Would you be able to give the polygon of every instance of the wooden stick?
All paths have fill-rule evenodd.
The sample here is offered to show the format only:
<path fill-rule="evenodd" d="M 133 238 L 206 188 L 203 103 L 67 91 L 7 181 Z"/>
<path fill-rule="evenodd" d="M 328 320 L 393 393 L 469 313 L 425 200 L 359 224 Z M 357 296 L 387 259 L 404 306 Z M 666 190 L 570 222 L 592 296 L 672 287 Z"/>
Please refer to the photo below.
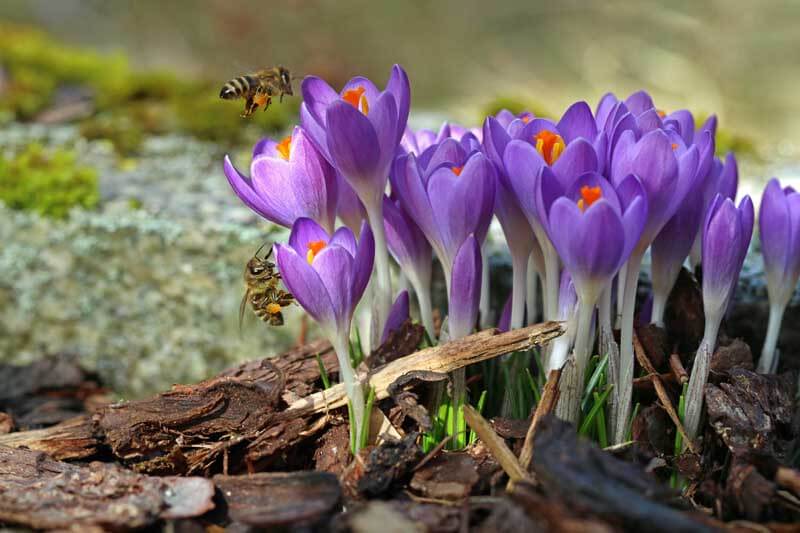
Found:
<path fill-rule="evenodd" d="M 656 393 L 664 408 L 678 430 L 687 446 L 692 453 L 698 453 L 694 444 L 685 431 L 684 427 L 660 378 L 658 373 L 650 361 L 635 331 L 633 337 L 634 353 L 641 366 L 647 371 L 652 382 Z"/>
<path fill-rule="evenodd" d="M 502 333 L 495 329 L 485 330 L 458 340 L 422 350 L 396 360 L 373 371 L 364 378 L 369 386 L 375 388 L 376 400 L 380 400 L 388 397 L 388 387 L 401 376 L 413 371 L 425 371 L 445 373 L 508 353 L 528 349 L 535 345 L 542 345 L 563 334 L 563 328 L 560 322 L 547 322 Z M 343 383 L 295 401 L 283 412 L 284 416 L 303 416 L 336 408 L 346 405 L 347 399 Z"/>
<path fill-rule="evenodd" d="M 557 404 L 559 396 L 559 383 L 562 369 L 555 369 L 550 371 L 546 382 L 543 391 L 539 404 L 536 408 L 532 421 L 527 431 L 520 456 L 520 463 L 525 471 L 528 472 L 533 455 L 533 446 L 535 434 L 539 422 L 545 415 L 553 412 Z"/>
<path fill-rule="evenodd" d="M 678 354 L 672 353 L 669 358 L 670 369 L 676 380 L 676 381 L 682 385 L 688 382 L 689 378 L 688 374 L 683 365 Z"/>
<path fill-rule="evenodd" d="M 463 406 L 465 420 L 470 427 L 487 447 L 509 477 L 511 483 L 519 481 L 527 477 L 526 473 L 513 453 L 508 447 L 503 439 L 496 433 L 488 422 L 471 406 L 467 404 Z"/>

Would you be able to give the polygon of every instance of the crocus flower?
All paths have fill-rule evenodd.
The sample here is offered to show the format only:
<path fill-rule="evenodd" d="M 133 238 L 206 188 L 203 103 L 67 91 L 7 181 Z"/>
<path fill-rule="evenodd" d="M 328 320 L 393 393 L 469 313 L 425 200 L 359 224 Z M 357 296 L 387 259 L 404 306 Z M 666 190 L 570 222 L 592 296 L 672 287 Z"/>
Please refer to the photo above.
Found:
<path fill-rule="evenodd" d="M 381 344 L 385 343 L 391 333 L 400 329 L 400 328 L 410 316 L 410 305 L 408 291 L 403 290 L 398 295 L 390 310 L 381 339 Z"/>
<path fill-rule="evenodd" d="M 759 214 L 759 227 L 770 306 L 770 315 L 766 337 L 757 371 L 764 373 L 776 372 L 778 359 L 775 352 L 784 310 L 790 299 L 800 276 L 800 194 L 789 187 L 782 189 L 778 180 L 773 178 L 767 185 L 763 194 Z"/>
<path fill-rule="evenodd" d="M 587 173 L 576 179 L 563 196 L 548 202 L 553 196 L 547 191 L 558 187 L 557 179 L 545 169 L 542 173 L 537 199 L 542 222 L 567 271 L 571 274 L 579 300 L 578 323 L 575 344 L 575 365 L 570 368 L 565 380 L 566 394 L 562 397 L 569 407 L 564 411 L 570 420 L 577 420 L 582 380 L 589 355 L 591 326 L 594 309 L 601 292 L 607 288 L 638 242 L 647 220 L 648 204 L 643 185 L 636 176 L 630 175 L 616 188 L 598 173 Z"/>
<path fill-rule="evenodd" d="M 340 375 L 353 409 L 354 420 L 350 422 L 356 426 L 357 448 L 364 418 L 364 395 L 349 358 L 349 337 L 353 313 L 368 283 L 373 266 L 374 252 L 374 242 L 371 230 L 365 224 L 360 233 L 360 239 L 357 243 L 352 231 L 346 227 L 340 228 L 331 235 L 320 225 L 308 218 L 300 218 L 294 223 L 287 245 L 275 244 L 276 261 L 284 283 L 297 301 L 319 325 L 335 349 L 340 369 Z"/>
<path fill-rule="evenodd" d="M 451 291 L 449 299 L 448 316 L 450 339 L 458 339 L 468 335 L 473 331 L 478 317 L 482 268 L 480 249 L 476 238 L 471 233 L 460 247 L 454 261 L 452 270 Z"/>
<path fill-rule="evenodd" d="M 468 155 L 457 141 L 448 139 L 435 147 L 431 147 L 418 159 L 412 154 L 400 156 L 395 163 L 393 175 L 393 188 L 407 213 L 417 224 L 432 246 L 443 267 L 450 295 L 450 282 L 454 260 L 461 246 L 471 233 L 479 243 L 485 239 L 493 213 L 495 189 L 494 167 L 480 151 Z"/>
<path fill-rule="evenodd" d="M 737 209 L 732 200 L 717 195 L 710 208 L 704 223 L 702 251 L 703 255 L 703 279 L 702 283 L 705 324 L 704 335 L 694 361 L 686 397 L 686 411 L 684 423 L 688 436 L 693 439 L 697 436 L 703 402 L 703 393 L 707 379 L 711 356 L 715 347 L 720 324 L 734 291 L 751 238 L 753 225 L 753 206 L 749 197 L 745 196 Z"/>
<path fill-rule="evenodd" d="M 481 290 L 482 264 L 480 247 L 474 235 L 470 234 L 461 245 L 454 259 L 450 287 L 448 313 L 448 327 L 451 340 L 459 339 L 470 334 L 474 328 L 478 317 Z M 459 412 L 465 399 L 466 388 L 465 375 L 465 368 L 460 368 L 453 372 L 453 407 L 455 412 Z M 463 428 L 458 425 L 458 420 L 463 420 L 463 416 L 453 416 L 453 435 L 457 436 L 455 442 L 460 443 Z"/>
<path fill-rule="evenodd" d="M 553 319 L 557 308 L 558 280 L 558 258 L 541 225 L 534 201 L 534 185 L 542 168 L 548 167 L 561 182 L 564 189 L 581 174 L 600 170 L 596 149 L 593 144 L 598 134 L 591 111 L 583 101 L 568 108 L 557 125 L 545 119 L 516 119 L 504 128 L 499 120 L 489 116 L 484 124 L 483 140 L 486 153 L 493 162 L 503 169 L 509 185 L 520 202 L 520 206 L 533 230 L 543 255 L 544 267 L 543 277 L 545 289 L 545 318 Z"/>
<path fill-rule="evenodd" d="M 397 202 L 385 196 L 384 201 L 384 219 L 388 248 L 414 289 L 419 304 L 422 323 L 431 339 L 435 339 L 431 300 L 432 250 L 424 235 L 416 224 Z"/>
<path fill-rule="evenodd" d="M 648 215 L 642 232 L 625 267 L 619 273 L 619 286 L 623 288 L 617 304 L 621 302 L 622 316 L 620 324 L 620 373 L 616 392 L 618 413 L 615 435 L 616 442 L 624 441 L 631 406 L 634 363 L 633 348 L 633 324 L 635 300 L 642 257 L 649 246 L 664 226 L 673 216 L 695 183 L 699 159 L 699 149 L 695 146 L 678 155 L 667 132 L 656 129 L 645 133 L 637 142 L 634 130 L 623 131 L 616 144 L 611 165 L 611 181 L 618 186 L 632 174 L 640 179 L 647 197 Z"/>
<path fill-rule="evenodd" d="M 729 199 L 735 200 L 738 188 L 738 165 L 733 153 L 728 153 L 725 159 L 724 163 L 717 159 L 713 159 L 710 174 L 707 178 L 708 182 L 707 186 L 703 189 L 703 200 L 701 220 L 704 220 L 712 201 L 717 193 Z M 698 233 L 693 244 L 690 256 L 690 265 L 692 269 L 701 263 L 702 234 Z"/>
<path fill-rule="evenodd" d="M 391 289 L 388 254 L 383 227 L 383 198 L 391 165 L 406 127 L 410 102 L 410 88 L 407 75 L 399 65 L 394 65 L 385 90 L 381 91 L 368 79 L 361 77 L 351 79 L 339 94 L 320 78 L 310 76 L 305 78 L 302 87 L 304 101 L 301 107 L 301 120 L 310 137 L 329 161 L 352 187 L 363 204 L 375 238 L 377 278 L 375 288 L 375 301 L 373 320 L 376 326 L 372 331 L 373 336 L 380 335 L 391 304 Z"/>
<path fill-rule="evenodd" d="M 696 236 L 699 232 L 704 211 L 703 199 L 707 190 L 716 188 L 713 164 L 714 144 L 710 132 L 704 131 L 700 137 L 700 141 L 697 146 L 700 151 L 700 159 L 697 170 L 697 177 L 693 186 L 676 212 L 661 230 L 652 244 L 651 257 L 653 292 L 653 303 L 650 321 L 655 324 L 663 325 L 663 317 L 667 299 L 676 281 L 682 265 L 689 255 Z M 673 144 L 676 148 L 676 155 L 680 155 L 687 149 L 682 137 L 673 132 Z M 690 133 L 685 136 L 694 140 L 693 118 Z M 684 115 L 680 114 L 682 121 L 688 120 Z M 688 128 L 688 123 L 681 126 Z"/>
<path fill-rule="evenodd" d="M 240 173 L 234 166 L 227 154 L 224 159 L 224 171 L 232 188 L 245 204 L 262 217 L 275 223 L 290 228 L 298 218 L 305 217 L 313 219 L 328 231 L 333 231 L 336 213 L 337 193 L 337 182 L 334 170 L 309 139 L 306 132 L 301 127 L 295 127 L 292 134 L 280 141 L 266 139 L 255 145 L 249 178 Z"/>

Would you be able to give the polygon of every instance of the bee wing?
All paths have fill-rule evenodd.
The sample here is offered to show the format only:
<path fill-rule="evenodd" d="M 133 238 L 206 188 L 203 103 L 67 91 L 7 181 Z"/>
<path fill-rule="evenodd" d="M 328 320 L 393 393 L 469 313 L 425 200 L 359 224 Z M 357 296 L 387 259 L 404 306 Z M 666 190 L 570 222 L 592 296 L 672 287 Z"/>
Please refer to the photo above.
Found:
<path fill-rule="evenodd" d="M 247 289 L 244 294 L 241 301 L 239 311 L 239 331 L 241 335 L 245 311 L 248 300 L 251 293 L 249 289 Z"/>

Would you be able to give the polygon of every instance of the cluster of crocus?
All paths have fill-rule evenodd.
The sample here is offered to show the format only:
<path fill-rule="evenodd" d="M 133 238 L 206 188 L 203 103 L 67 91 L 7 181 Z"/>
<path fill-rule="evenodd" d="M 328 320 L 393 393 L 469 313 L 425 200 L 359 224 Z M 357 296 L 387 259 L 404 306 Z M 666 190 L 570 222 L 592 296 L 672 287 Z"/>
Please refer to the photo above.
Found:
<path fill-rule="evenodd" d="M 693 368 L 690 400 L 701 406 L 708 358 L 750 240 L 753 215 L 750 200 L 745 198 L 737 209 L 733 203 L 739 174 L 732 154 L 723 161 L 715 157 L 716 118 L 710 118 L 697 129 L 689 111 L 661 112 L 644 91 L 621 100 L 608 93 L 594 111 L 584 102 L 573 103 L 557 121 L 504 111 L 487 118 L 479 130 L 446 123 L 437 132 L 407 128 L 411 89 L 405 72 L 396 65 L 383 92 L 366 78 L 354 78 L 338 92 L 316 76 L 304 79 L 301 124 L 283 141 L 264 140 L 255 147 L 249 178 L 237 172 L 226 157 L 225 174 L 242 201 L 267 219 L 292 229 L 288 245 L 276 245 L 278 264 L 287 287 L 328 336 L 336 349 L 356 421 L 362 421 L 363 396 L 347 350 L 354 309 L 365 290 L 371 291 L 373 348 L 409 314 L 409 293 L 400 293 L 391 312 L 390 253 L 415 295 L 420 319 L 432 339 L 436 339 L 430 293 L 434 253 L 444 272 L 448 300 L 447 339 L 465 336 L 488 317 L 488 268 L 482 246 L 496 214 L 512 257 L 513 281 L 505 327 L 518 328 L 538 315 L 534 290 L 538 277 L 543 285 L 543 318 L 569 322 L 568 333 L 544 356 L 548 369 L 565 366 L 559 414 L 574 421 L 579 417 L 583 375 L 598 332 L 601 352 L 609 354 L 608 379 L 615 387 L 609 418 L 616 442 L 624 439 L 629 422 L 633 373 L 633 324 L 639 273 L 644 253 L 651 248 L 654 289 L 653 321 L 661 324 L 666 300 L 684 260 L 703 261 L 707 332 Z M 770 369 L 781 314 L 800 272 L 800 196 L 771 182 L 760 217 L 775 323 L 761 366 Z M 612 333 L 612 304 L 615 294 L 621 343 L 617 348 Z M 463 393 L 463 375 L 455 374 L 455 401 Z M 376 277 L 367 289 L 375 261 Z M 346 225 L 336 230 L 336 216 Z"/>

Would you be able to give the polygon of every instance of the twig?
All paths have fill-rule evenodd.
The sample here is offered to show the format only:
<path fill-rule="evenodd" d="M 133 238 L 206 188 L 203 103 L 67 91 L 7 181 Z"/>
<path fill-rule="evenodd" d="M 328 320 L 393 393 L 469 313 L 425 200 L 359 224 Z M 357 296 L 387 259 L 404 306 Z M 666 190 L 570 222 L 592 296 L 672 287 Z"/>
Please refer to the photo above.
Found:
<path fill-rule="evenodd" d="M 689 438 L 666 390 L 656 370 L 650 361 L 635 331 L 633 337 L 634 353 L 641 366 L 647 371 L 652 382 L 656 393 L 664 408 L 681 435 L 689 450 L 693 453 L 698 453 L 694 443 Z"/>
<path fill-rule="evenodd" d="M 683 384 L 688 382 L 689 378 L 688 374 L 683 365 L 678 354 L 674 353 L 669 356 L 669 362 L 671 371 L 675 378 L 678 383 Z"/>
<path fill-rule="evenodd" d="M 539 404 L 536 408 L 533 418 L 526 434 L 522 450 L 520 456 L 520 463 L 525 471 L 528 471 L 533 455 L 533 446 L 536 429 L 542 417 L 553 412 L 557 404 L 559 396 L 559 383 L 562 369 L 555 369 L 550 371 L 546 382 L 543 391 Z"/>
<path fill-rule="evenodd" d="M 639 377 L 633 379 L 633 384 L 634 388 L 639 389 L 648 389 L 653 388 L 653 383 L 652 379 L 650 375 Z M 677 381 L 673 373 L 670 372 L 666 373 L 659 373 L 658 376 L 662 381 L 667 382 L 675 382 Z"/>
<path fill-rule="evenodd" d="M 528 349 L 535 345 L 542 345 L 559 336 L 564 332 L 560 322 L 547 322 L 502 333 L 494 329 L 484 331 L 453 341 L 419 351 L 391 362 L 371 372 L 365 379 L 370 387 L 374 388 L 377 400 L 388 398 L 388 387 L 400 377 L 412 371 L 424 371 L 445 373 L 508 353 Z M 344 385 L 338 384 L 323 391 L 310 395 L 291 404 L 283 414 L 284 416 L 297 417 L 340 407 L 345 405 L 347 400 Z"/>
<path fill-rule="evenodd" d="M 451 435 L 447 435 L 414 467 L 413 471 L 415 472 L 422 468 L 422 467 L 439 454 L 452 439 L 454 437 Z"/>
<path fill-rule="evenodd" d="M 496 433 L 488 422 L 471 406 L 467 404 L 463 406 L 465 420 L 470 427 L 487 447 L 509 477 L 511 482 L 519 481 L 526 478 L 526 473 L 520 464 L 517 458 L 508 447 L 503 439 Z"/>

